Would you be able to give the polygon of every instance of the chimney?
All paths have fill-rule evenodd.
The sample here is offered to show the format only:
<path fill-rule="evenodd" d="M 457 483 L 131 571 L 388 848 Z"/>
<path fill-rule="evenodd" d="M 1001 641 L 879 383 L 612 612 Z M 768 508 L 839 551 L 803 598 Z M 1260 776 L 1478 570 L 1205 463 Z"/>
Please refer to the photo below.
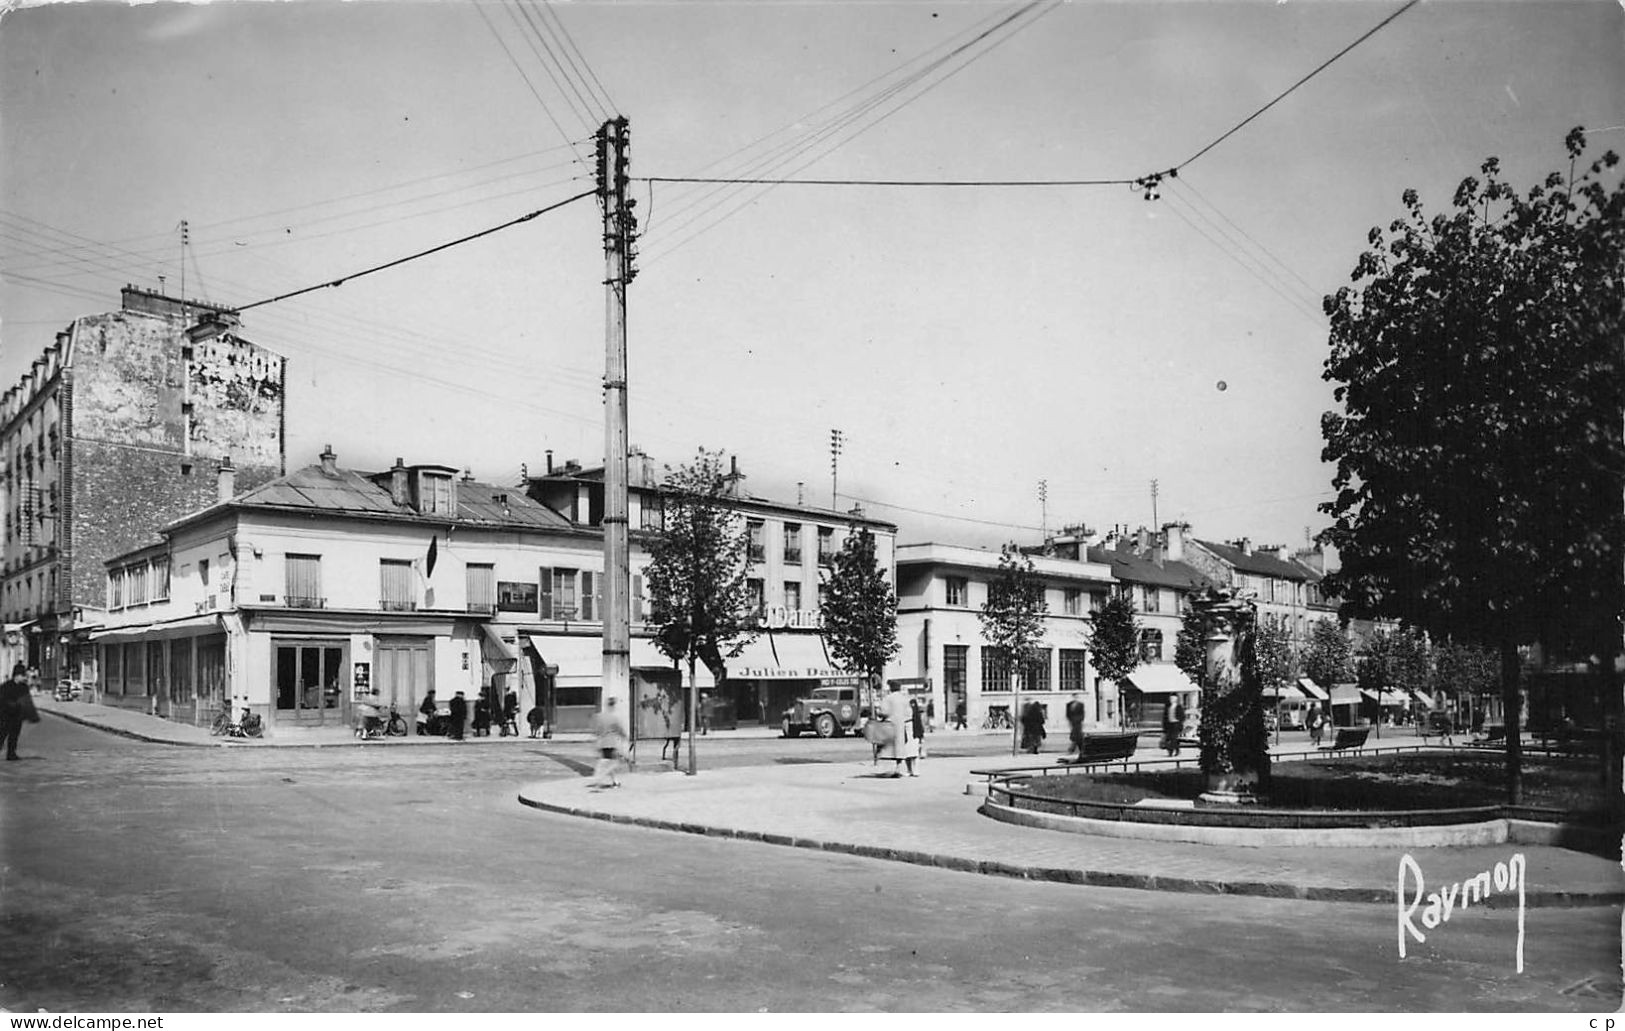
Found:
<path fill-rule="evenodd" d="M 1236 541 L 1235 545 L 1243 554 L 1249 556 L 1253 554 L 1253 548 L 1250 538 L 1243 537 Z"/>
<path fill-rule="evenodd" d="M 1135 553 L 1142 557 L 1148 554 L 1150 547 L 1150 532 L 1146 527 L 1142 526 L 1137 529 L 1136 536 Z"/>
<path fill-rule="evenodd" d="M 466 483 L 474 481 L 474 478 L 470 467 L 465 467 L 463 472 L 462 481 Z"/>
<path fill-rule="evenodd" d="M 395 465 L 390 469 L 390 490 L 392 501 L 399 506 L 407 506 L 410 502 L 408 479 L 408 471 L 403 462 L 402 458 L 397 457 Z"/>
<path fill-rule="evenodd" d="M 336 455 L 329 444 L 325 446 L 323 451 L 320 456 L 321 467 L 324 474 L 328 476 L 336 477 L 338 473 L 336 463 Z"/>
<path fill-rule="evenodd" d="M 1290 560 L 1291 556 L 1291 549 L 1285 545 L 1281 545 L 1274 548 L 1275 557 L 1279 560 L 1285 562 Z"/>
<path fill-rule="evenodd" d="M 1183 562 L 1183 543 L 1184 531 L 1189 528 L 1184 524 L 1175 522 L 1167 524 L 1162 528 L 1165 538 L 1166 561 Z"/>
<path fill-rule="evenodd" d="M 553 458 L 553 452 L 551 449 L 547 449 L 545 453 L 546 457 L 546 475 L 552 475 L 554 471 Z"/>
<path fill-rule="evenodd" d="M 235 469 L 229 456 L 225 456 L 218 467 L 217 484 L 217 501 L 223 503 L 231 500 L 235 493 Z"/>

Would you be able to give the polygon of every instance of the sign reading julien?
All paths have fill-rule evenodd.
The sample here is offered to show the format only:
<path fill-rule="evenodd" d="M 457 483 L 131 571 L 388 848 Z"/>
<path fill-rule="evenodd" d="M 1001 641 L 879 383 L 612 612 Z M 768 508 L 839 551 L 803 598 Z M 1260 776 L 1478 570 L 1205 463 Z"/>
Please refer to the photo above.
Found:
<path fill-rule="evenodd" d="M 760 626 L 769 629 L 821 629 L 822 623 L 820 610 L 791 609 L 781 605 L 772 605 L 765 608 L 758 621 Z"/>

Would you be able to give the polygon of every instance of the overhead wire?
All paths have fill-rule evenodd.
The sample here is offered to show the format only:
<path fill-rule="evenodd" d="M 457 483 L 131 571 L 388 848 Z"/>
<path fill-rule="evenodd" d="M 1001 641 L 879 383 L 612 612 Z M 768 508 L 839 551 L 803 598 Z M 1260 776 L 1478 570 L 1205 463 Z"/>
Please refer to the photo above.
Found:
<path fill-rule="evenodd" d="M 580 68 L 585 70 L 586 75 L 602 100 L 602 107 L 608 112 L 616 112 L 618 108 L 569 32 L 563 21 L 548 0 L 543 0 L 541 9 L 545 17 L 551 17 L 569 49 L 580 62 Z M 573 68 L 576 61 L 571 61 Z"/>
<path fill-rule="evenodd" d="M 526 85 L 532 95 L 558 133 L 565 141 L 570 143 L 578 161 L 585 167 L 587 163 L 582 158 L 580 152 L 575 150 L 574 141 L 575 137 L 564 129 L 522 66 L 485 10 L 485 4 L 475 3 L 474 7 Z"/>
<path fill-rule="evenodd" d="M 509 0 L 504 9 L 549 79 L 558 95 L 585 129 L 591 130 L 596 120 L 591 106 L 568 79 L 562 84 L 563 70 L 551 56 L 551 50 L 531 21 L 528 9 L 523 8 L 514 0 Z M 543 57 L 537 46 L 548 50 L 549 57 Z"/>
<path fill-rule="evenodd" d="M 1177 191 L 1190 193 L 1234 230 L 1282 271 L 1292 278 L 1313 296 L 1318 298 L 1321 292 L 1306 280 L 1290 265 L 1278 257 L 1264 245 L 1233 220 L 1197 189 L 1186 175 L 1171 181 Z"/>
<path fill-rule="evenodd" d="M 593 91 L 543 14 L 539 10 L 536 19 L 532 19 L 529 11 L 536 8 L 530 0 L 509 0 L 517 7 L 525 11 L 525 17 L 537 39 L 547 51 L 562 77 L 585 109 L 601 124 L 610 119 L 611 114 Z"/>

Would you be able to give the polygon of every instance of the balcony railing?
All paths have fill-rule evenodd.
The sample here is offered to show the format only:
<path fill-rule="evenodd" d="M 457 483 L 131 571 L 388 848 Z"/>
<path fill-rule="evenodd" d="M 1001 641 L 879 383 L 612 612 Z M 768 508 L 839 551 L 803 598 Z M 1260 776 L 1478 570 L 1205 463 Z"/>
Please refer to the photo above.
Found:
<path fill-rule="evenodd" d="M 784 554 L 784 562 L 788 565 L 800 565 L 802 562 L 802 552 L 799 547 L 794 549 L 786 548 Z"/>
<path fill-rule="evenodd" d="M 287 607 L 294 608 L 325 608 L 326 598 L 322 597 L 291 595 L 287 595 L 284 600 Z"/>
<path fill-rule="evenodd" d="M 466 608 L 468 612 L 478 614 L 491 615 L 496 612 L 496 606 L 494 602 L 483 603 L 473 602 L 468 602 Z"/>
<path fill-rule="evenodd" d="M 416 611 L 418 607 L 416 600 L 380 599 L 380 609 L 384 611 L 396 611 L 409 612 Z"/>

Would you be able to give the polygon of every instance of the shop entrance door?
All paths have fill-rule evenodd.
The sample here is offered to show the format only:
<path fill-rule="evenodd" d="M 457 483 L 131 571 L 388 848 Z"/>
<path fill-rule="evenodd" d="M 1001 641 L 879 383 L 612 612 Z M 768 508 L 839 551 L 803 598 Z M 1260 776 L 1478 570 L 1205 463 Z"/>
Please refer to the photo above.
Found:
<path fill-rule="evenodd" d="M 348 684 L 346 659 L 347 643 L 341 640 L 279 640 L 273 641 L 275 712 L 278 723 L 313 726 L 348 722 L 347 707 Z"/>
<path fill-rule="evenodd" d="M 378 695 L 376 704 L 386 713 L 391 703 L 409 724 L 415 722 L 417 707 L 433 684 L 432 644 L 428 639 L 378 639 L 374 645 L 375 684 Z"/>

